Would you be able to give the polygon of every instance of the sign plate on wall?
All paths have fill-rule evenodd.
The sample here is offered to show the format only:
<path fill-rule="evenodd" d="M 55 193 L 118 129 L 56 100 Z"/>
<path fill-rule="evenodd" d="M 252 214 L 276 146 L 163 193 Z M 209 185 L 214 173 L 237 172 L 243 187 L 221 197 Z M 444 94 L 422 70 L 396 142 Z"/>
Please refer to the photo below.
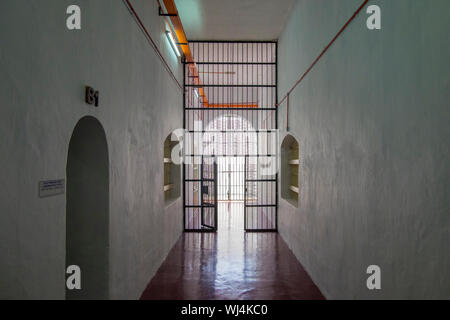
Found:
<path fill-rule="evenodd" d="M 41 198 L 54 196 L 64 194 L 65 190 L 65 182 L 64 178 L 59 180 L 54 180 L 40 181 L 39 184 L 39 197 Z"/>

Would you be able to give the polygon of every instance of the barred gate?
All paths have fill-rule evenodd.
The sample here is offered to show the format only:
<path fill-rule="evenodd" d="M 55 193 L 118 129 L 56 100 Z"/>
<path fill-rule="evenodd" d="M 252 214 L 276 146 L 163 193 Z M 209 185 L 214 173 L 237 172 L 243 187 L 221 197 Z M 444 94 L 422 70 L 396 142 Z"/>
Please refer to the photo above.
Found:
<path fill-rule="evenodd" d="M 278 184 L 277 161 L 278 130 L 277 107 L 277 42 L 206 41 L 191 41 L 189 44 L 193 59 L 184 62 L 184 126 L 187 135 L 184 140 L 184 184 L 183 188 L 184 202 L 184 231 L 217 231 L 217 201 L 244 201 L 244 223 L 246 231 L 277 231 Z M 214 174 L 205 179 L 205 171 L 210 172 L 212 167 Z M 225 182 L 218 185 L 218 176 Z M 214 166 L 209 161 L 215 161 Z"/>

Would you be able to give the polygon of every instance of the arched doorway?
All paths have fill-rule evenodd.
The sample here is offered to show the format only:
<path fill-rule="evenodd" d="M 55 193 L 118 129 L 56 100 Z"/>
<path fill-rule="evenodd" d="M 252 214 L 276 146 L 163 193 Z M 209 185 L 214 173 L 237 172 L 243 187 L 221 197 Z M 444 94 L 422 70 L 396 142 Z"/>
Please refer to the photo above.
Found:
<path fill-rule="evenodd" d="M 83 118 L 77 123 L 70 140 L 66 172 L 67 176 L 66 229 L 66 266 L 75 265 L 79 266 L 81 270 L 81 290 L 66 290 L 66 299 L 107 299 L 109 295 L 109 187 L 109 167 L 108 150 L 106 136 L 102 126 L 97 119 L 88 116 Z"/>

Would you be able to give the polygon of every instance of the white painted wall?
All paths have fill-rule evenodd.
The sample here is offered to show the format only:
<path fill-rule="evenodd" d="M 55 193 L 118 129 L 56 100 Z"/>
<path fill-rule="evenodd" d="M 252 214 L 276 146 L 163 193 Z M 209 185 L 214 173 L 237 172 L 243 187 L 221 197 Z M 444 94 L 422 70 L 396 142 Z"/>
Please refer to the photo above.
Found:
<path fill-rule="evenodd" d="M 180 234 L 182 227 L 182 204 L 180 199 L 165 208 L 163 193 L 163 141 L 173 129 L 182 127 L 182 92 L 170 77 L 121 0 L 38 0 L 5 0 L 0 2 L 0 183 L 0 298 L 51 299 L 63 299 L 65 292 L 65 220 L 66 204 L 65 195 L 42 199 L 38 198 L 38 180 L 65 178 L 68 146 L 72 132 L 78 120 L 87 115 L 95 116 L 105 128 L 109 148 L 110 172 L 110 297 L 130 299 L 138 298 Z M 177 62 L 164 34 L 165 29 L 155 1 L 133 0 L 133 4 L 179 79 L 182 83 L 182 65 Z M 66 7 L 71 4 L 78 4 L 82 10 L 82 31 L 68 31 L 66 27 Z M 95 108 L 84 104 L 84 85 L 89 85 L 100 90 L 100 108 Z"/>
<path fill-rule="evenodd" d="M 450 223 L 449 154 L 450 126 L 449 85 L 450 65 L 449 58 L 450 2 L 446 0 L 372 0 L 382 8 L 382 31 L 369 31 L 366 27 L 367 13 L 360 14 L 290 97 L 290 132 L 298 139 L 300 146 L 300 196 L 298 209 L 281 199 L 279 218 L 280 233 L 327 298 L 335 299 L 424 298 L 450 298 Z M 284 95 L 361 4 L 363 0 L 298 0 L 279 41 L 279 95 Z M 366 267 L 372 264 L 380 265 L 382 273 L 382 291 L 369 291 L 366 287 Z M 279 120 L 283 132 L 280 142 L 286 133 L 286 104 L 280 108 Z"/>

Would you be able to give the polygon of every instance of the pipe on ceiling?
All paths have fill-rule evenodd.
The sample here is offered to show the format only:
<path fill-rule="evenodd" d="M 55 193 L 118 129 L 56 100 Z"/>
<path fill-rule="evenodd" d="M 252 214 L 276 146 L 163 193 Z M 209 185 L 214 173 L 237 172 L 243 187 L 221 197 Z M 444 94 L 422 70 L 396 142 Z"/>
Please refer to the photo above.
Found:
<path fill-rule="evenodd" d="M 182 49 L 186 62 L 190 62 L 189 66 L 195 85 L 198 85 L 199 94 L 205 107 L 209 106 L 208 100 L 206 96 L 205 91 L 200 82 L 199 73 L 194 61 L 187 38 L 174 0 L 163 0 L 163 3 L 174 29 L 176 38 L 177 38 L 179 44 Z M 161 9 L 162 7 L 160 1 L 156 0 Z"/>

